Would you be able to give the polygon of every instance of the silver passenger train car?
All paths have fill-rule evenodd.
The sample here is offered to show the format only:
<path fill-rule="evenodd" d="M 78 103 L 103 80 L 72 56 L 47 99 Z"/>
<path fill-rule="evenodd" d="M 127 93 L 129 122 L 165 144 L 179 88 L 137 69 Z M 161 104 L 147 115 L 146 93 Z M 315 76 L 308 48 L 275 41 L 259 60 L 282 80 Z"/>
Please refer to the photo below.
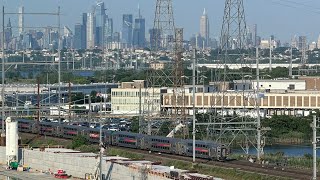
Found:
<path fill-rule="evenodd" d="M 182 156 L 193 156 L 193 144 L 192 140 L 188 139 L 171 138 L 167 137 L 157 136 L 151 136 L 143 134 L 121 131 L 111 131 L 103 129 L 102 132 L 102 139 L 105 144 L 115 146 L 131 148 L 144 150 L 164 153 L 181 155 Z M 100 137 L 100 130 L 81 126 L 60 124 L 56 123 L 46 122 L 41 122 L 37 124 L 33 121 L 20 119 L 22 120 L 18 120 L 18 127 L 20 132 L 34 133 L 56 137 L 71 139 L 78 135 L 82 135 L 86 137 L 92 143 L 99 143 Z M 195 149 L 197 159 L 198 158 L 223 161 L 227 159 L 227 158 L 230 153 L 230 149 L 226 145 L 218 143 L 211 141 L 206 141 L 196 140 Z"/>

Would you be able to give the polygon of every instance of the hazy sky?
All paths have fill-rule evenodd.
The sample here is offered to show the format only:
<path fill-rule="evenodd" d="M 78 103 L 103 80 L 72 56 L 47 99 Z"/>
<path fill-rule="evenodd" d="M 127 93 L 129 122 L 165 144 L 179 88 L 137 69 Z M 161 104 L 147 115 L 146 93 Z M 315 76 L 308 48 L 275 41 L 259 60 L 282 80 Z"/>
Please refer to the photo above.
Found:
<path fill-rule="evenodd" d="M 320 33 L 320 0 L 244 0 L 244 4 L 246 13 L 247 24 L 250 28 L 254 23 L 258 24 L 258 35 L 266 38 L 272 34 L 284 41 L 288 41 L 292 35 L 304 35 L 308 36 L 308 41 L 316 41 Z M 193 34 L 199 32 L 199 19 L 202 14 L 204 7 L 209 15 L 211 30 L 211 37 L 219 37 L 224 7 L 224 0 L 173 0 L 174 13 L 176 26 L 185 28 L 185 37 L 188 38 Z M 96 1 L 94 0 L 1 0 L 1 6 L 5 5 L 6 11 L 17 12 L 19 5 L 25 5 L 25 12 L 50 12 L 57 11 L 58 4 L 61 6 L 62 18 L 62 25 L 68 25 L 73 31 L 75 23 L 80 22 L 80 16 L 82 12 L 89 12 Z M 148 29 L 152 27 L 153 23 L 155 4 L 156 0 L 104 0 L 107 8 L 108 15 L 114 19 L 114 27 L 116 31 L 121 31 L 121 15 L 125 13 L 131 13 L 137 15 L 137 9 L 139 3 L 140 5 L 142 14 L 146 19 L 147 23 L 146 25 Z M 28 16 L 25 16 L 26 25 L 38 26 L 53 25 L 57 22 L 56 18 Z M 12 17 L 12 24 L 17 23 L 17 17 Z"/>

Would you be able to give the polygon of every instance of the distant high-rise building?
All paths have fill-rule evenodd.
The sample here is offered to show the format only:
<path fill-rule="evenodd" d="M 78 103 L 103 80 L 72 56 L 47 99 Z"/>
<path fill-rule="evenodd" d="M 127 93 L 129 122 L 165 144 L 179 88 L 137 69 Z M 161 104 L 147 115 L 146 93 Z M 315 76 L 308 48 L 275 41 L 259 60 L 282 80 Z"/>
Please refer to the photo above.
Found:
<path fill-rule="evenodd" d="M 301 50 L 305 50 L 307 46 L 307 40 L 306 36 L 299 36 L 298 41 L 298 49 Z"/>
<path fill-rule="evenodd" d="M 5 37 L 5 47 L 8 47 L 8 45 L 10 42 L 13 36 L 12 31 L 12 27 L 10 18 L 9 18 L 6 29 L 5 30 L 5 35 L 4 33 Z"/>
<path fill-rule="evenodd" d="M 122 26 L 122 43 L 126 44 L 128 46 L 126 47 L 131 47 L 132 41 L 133 25 L 133 18 L 132 14 L 125 14 L 123 15 Z"/>
<path fill-rule="evenodd" d="M 320 34 L 317 41 L 317 49 L 320 49 Z"/>
<path fill-rule="evenodd" d="M 298 49 L 298 45 L 299 47 L 298 43 L 299 44 L 298 41 L 297 37 L 295 36 L 294 36 L 291 41 L 291 47 L 294 48 Z"/>
<path fill-rule="evenodd" d="M 95 23 L 95 18 L 94 13 L 87 13 L 87 25 L 86 29 L 87 43 L 87 49 L 91 49 L 95 48 L 95 30 L 96 24 L 95 26 L 96 21 Z"/>
<path fill-rule="evenodd" d="M 146 19 L 142 18 L 140 11 L 140 6 L 139 9 L 139 13 L 138 18 L 135 19 L 133 34 L 133 43 L 134 47 L 138 47 L 140 48 L 145 46 L 145 20 Z"/>
<path fill-rule="evenodd" d="M 77 24 L 75 25 L 74 36 L 74 41 L 73 45 L 75 49 L 80 49 L 84 48 L 82 46 L 82 41 L 86 41 L 83 39 L 82 38 L 82 31 L 83 25 L 81 24 Z"/>
<path fill-rule="evenodd" d="M 102 47 L 103 43 L 102 41 L 106 38 L 105 34 L 106 34 L 104 31 L 105 29 L 107 17 L 106 13 L 106 9 L 104 3 L 105 2 L 98 2 L 95 8 L 96 23 L 95 32 L 95 42 L 96 46 L 101 47 Z"/>
<path fill-rule="evenodd" d="M 114 32 L 113 37 L 113 41 L 116 42 L 120 42 L 120 33 L 118 32 Z"/>
<path fill-rule="evenodd" d="M 156 47 L 160 47 L 160 42 L 156 40 L 157 38 L 155 37 L 159 37 L 161 35 L 161 31 L 158 29 L 153 29 L 155 28 L 149 30 L 150 40 L 149 39 L 150 43 L 151 49 L 155 49 Z"/>
<path fill-rule="evenodd" d="M 18 14 L 19 12 L 18 19 L 18 20 L 19 25 L 18 23 L 19 28 L 18 26 L 19 35 L 22 34 L 23 34 L 24 30 L 24 8 L 22 5 L 20 8 L 19 6 Z"/>
<path fill-rule="evenodd" d="M 256 37 L 258 36 L 257 33 L 257 24 L 254 24 L 253 27 L 252 33 L 253 47 L 255 47 L 259 46 L 259 45 L 261 41 L 261 38 L 260 40 Z"/>
<path fill-rule="evenodd" d="M 205 42 L 204 43 L 205 47 L 208 47 L 209 45 L 210 39 L 209 41 L 210 36 L 209 38 L 210 31 L 209 22 L 208 16 L 205 9 L 204 8 L 203 14 L 200 19 L 200 34 L 202 38 L 203 38 Z"/>
<path fill-rule="evenodd" d="M 68 48 L 73 48 L 73 33 L 69 27 L 68 26 L 64 26 L 64 29 L 63 34 L 64 32 L 63 39 L 63 47 Z"/>
<path fill-rule="evenodd" d="M 309 45 L 309 50 L 312 51 L 316 49 L 317 47 L 317 43 L 315 42 L 311 42 Z"/>
<path fill-rule="evenodd" d="M 106 37 L 105 42 L 106 44 L 110 44 L 112 43 L 114 39 L 113 38 L 113 19 L 111 18 L 107 18 L 105 28 L 106 28 L 105 33 L 106 34 L 105 37 Z"/>
<path fill-rule="evenodd" d="M 86 49 L 87 47 L 87 13 L 83 13 L 82 16 L 82 27 L 81 42 L 81 49 Z"/>

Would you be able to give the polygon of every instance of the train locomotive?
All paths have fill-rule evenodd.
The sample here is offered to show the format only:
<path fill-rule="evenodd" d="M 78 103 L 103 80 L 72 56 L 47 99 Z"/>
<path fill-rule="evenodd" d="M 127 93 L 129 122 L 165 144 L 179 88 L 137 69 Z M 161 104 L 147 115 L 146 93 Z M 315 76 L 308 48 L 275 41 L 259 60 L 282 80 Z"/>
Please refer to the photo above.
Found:
<path fill-rule="evenodd" d="M 193 156 L 193 144 L 192 140 L 188 139 L 171 138 L 167 137 L 159 136 L 152 136 L 141 134 L 123 131 L 113 131 L 102 129 L 102 138 L 103 142 L 107 145 L 131 148 L 144 150 L 163 153 L 174 154 L 185 156 Z M 78 135 L 82 135 L 88 138 L 91 143 L 99 143 L 100 137 L 100 129 L 96 128 L 92 128 L 80 126 L 55 123 L 47 122 L 38 122 L 37 125 L 35 121 L 20 119 L 16 121 L 18 121 L 18 126 L 19 132 L 32 133 L 45 135 L 55 137 L 70 139 Z M 196 157 L 198 158 L 222 161 L 226 160 L 231 150 L 226 145 L 209 141 L 196 140 L 195 145 Z"/>

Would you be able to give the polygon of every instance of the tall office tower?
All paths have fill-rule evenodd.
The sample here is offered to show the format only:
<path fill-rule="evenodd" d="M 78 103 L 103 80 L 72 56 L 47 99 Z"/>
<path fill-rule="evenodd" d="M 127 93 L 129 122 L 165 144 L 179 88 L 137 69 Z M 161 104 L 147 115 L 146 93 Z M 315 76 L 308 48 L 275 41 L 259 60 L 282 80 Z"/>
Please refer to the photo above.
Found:
<path fill-rule="evenodd" d="M 95 22 L 96 24 L 95 20 L 94 13 L 87 13 L 87 25 L 86 29 L 87 29 L 86 33 L 87 39 L 87 47 L 85 48 L 90 49 L 96 48 L 95 47 L 95 26 L 96 28 Z"/>
<path fill-rule="evenodd" d="M 294 36 L 291 40 L 291 47 L 294 48 L 298 49 L 299 47 L 299 45 L 298 40 L 296 36 Z"/>
<path fill-rule="evenodd" d="M 48 26 L 48 27 L 45 28 L 43 36 L 43 47 L 41 48 L 48 49 L 49 49 L 49 45 L 51 42 L 51 36 L 50 31 L 51 33 L 52 28 Z"/>
<path fill-rule="evenodd" d="M 24 7 L 22 6 L 20 7 L 19 8 L 18 13 L 19 13 L 18 17 L 18 21 L 19 25 L 18 24 L 19 28 L 18 26 L 19 35 L 22 34 L 23 34 L 24 30 Z"/>
<path fill-rule="evenodd" d="M 73 33 L 71 29 L 67 26 L 64 26 L 64 30 L 63 33 L 64 31 L 63 40 L 63 47 L 68 48 L 66 49 L 70 48 L 73 48 Z"/>
<path fill-rule="evenodd" d="M 132 34 L 133 30 L 132 32 L 133 26 L 133 18 L 132 14 L 125 14 L 123 15 L 122 28 L 122 43 L 126 44 L 128 46 L 126 47 L 131 47 L 132 41 Z"/>
<path fill-rule="evenodd" d="M 301 56 L 301 62 L 303 65 L 307 64 L 307 59 L 306 55 L 307 47 L 307 40 L 306 36 L 299 36 L 298 40 L 299 38 L 298 44 L 299 42 L 298 46 L 299 50 L 300 51 L 302 55 Z"/>
<path fill-rule="evenodd" d="M 259 45 L 257 44 L 261 44 L 260 43 L 257 37 L 258 36 L 257 33 L 257 24 L 254 24 L 253 27 L 252 33 L 253 47 L 257 47 Z"/>
<path fill-rule="evenodd" d="M 317 41 L 317 49 L 320 49 L 320 34 Z"/>
<path fill-rule="evenodd" d="M 107 45 L 112 43 L 113 41 L 113 19 L 111 18 L 107 18 L 105 26 L 105 44 Z"/>
<path fill-rule="evenodd" d="M 102 41 L 106 41 L 103 39 L 107 38 L 103 35 L 105 35 L 104 29 L 105 31 L 106 20 L 107 18 L 105 6 L 104 2 L 98 2 L 95 8 L 96 23 L 95 34 L 95 40 L 96 46 L 101 47 L 102 47 L 103 43 Z"/>
<path fill-rule="evenodd" d="M 210 39 L 209 35 L 210 31 L 209 22 L 208 16 L 206 12 L 206 9 L 204 9 L 203 14 L 200 19 L 200 34 L 201 36 L 204 40 L 204 46 L 207 47 L 209 46 L 209 41 L 210 43 L 209 37 Z"/>
<path fill-rule="evenodd" d="M 247 47 L 253 47 L 253 42 L 252 35 L 253 35 L 251 30 L 249 29 L 251 28 L 247 28 L 247 32 L 246 43 Z"/>
<path fill-rule="evenodd" d="M 307 40 L 306 41 L 306 36 L 299 36 L 298 39 L 298 49 L 300 50 L 304 50 L 302 49 L 306 48 Z"/>
<path fill-rule="evenodd" d="M 155 28 L 149 30 L 150 40 L 149 39 L 150 43 L 151 49 L 155 49 L 160 47 L 161 43 L 160 41 L 157 41 L 157 37 L 160 37 L 161 33 L 162 32 L 158 29 L 153 29 Z"/>
<path fill-rule="evenodd" d="M 133 33 L 133 43 L 134 47 L 143 48 L 145 45 L 145 20 L 146 19 L 142 18 L 140 11 L 140 6 L 139 9 L 139 14 L 137 19 L 135 19 L 135 21 Z"/>
<path fill-rule="evenodd" d="M 77 24 L 75 25 L 74 36 L 74 41 L 73 45 L 75 49 L 82 49 L 82 40 L 83 42 L 82 35 L 82 31 L 83 25 L 81 24 Z"/>
<path fill-rule="evenodd" d="M 116 42 L 120 42 L 120 32 L 114 32 L 113 35 L 113 41 Z"/>
<path fill-rule="evenodd" d="M 81 36 L 81 49 L 86 49 L 87 47 L 87 13 L 83 13 L 82 16 L 82 28 L 81 33 L 82 31 Z"/>

